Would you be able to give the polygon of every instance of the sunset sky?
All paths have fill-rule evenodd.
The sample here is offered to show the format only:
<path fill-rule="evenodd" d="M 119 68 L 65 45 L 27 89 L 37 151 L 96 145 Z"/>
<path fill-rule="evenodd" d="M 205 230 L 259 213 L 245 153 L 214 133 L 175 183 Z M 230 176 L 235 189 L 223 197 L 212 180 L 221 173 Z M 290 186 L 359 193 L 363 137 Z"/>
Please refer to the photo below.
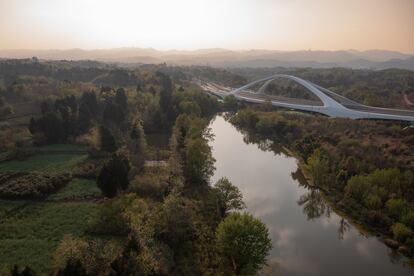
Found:
<path fill-rule="evenodd" d="M 210 48 L 296 50 L 383 49 L 414 53 L 414 0 L 348 0 L 344 1 L 324 0 L 130 0 L 0 0 L 0 49 L 56 49 L 83 48 L 87 49 L 127 47 L 151 47 L 159 49 L 187 49 Z"/>

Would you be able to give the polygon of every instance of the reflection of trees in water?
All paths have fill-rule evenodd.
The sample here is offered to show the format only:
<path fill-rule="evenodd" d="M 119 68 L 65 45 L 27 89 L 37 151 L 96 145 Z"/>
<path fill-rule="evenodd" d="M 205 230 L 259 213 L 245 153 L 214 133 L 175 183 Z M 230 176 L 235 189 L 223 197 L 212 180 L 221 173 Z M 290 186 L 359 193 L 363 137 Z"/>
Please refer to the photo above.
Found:
<path fill-rule="evenodd" d="M 311 189 L 306 193 L 300 196 L 299 200 L 297 202 L 299 206 L 303 206 L 303 212 L 307 217 L 308 220 L 312 220 L 319 217 L 324 216 L 328 218 L 330 217 L 332 212 L 332 208 L 326 203 L 320 191 L 316 189 Z M 346 219 L 341 217 L 339 222 L 338 233 L 338 237 L 341 241 L 344 237 L 345 233 L 350 230 L 351 226 L 346 220 Z"/>
<path fill-rule="evenodd" d="M 392 263 L 396 264 L 401 262 L 401 261 L 403 257 L 397 250 L 393 249 L 388 249 L 387 252 L 389 258 L 391 262 Z"/>
<path fill-rule="evenodd" d="M 316 189 L 312 189 L 308 184 L 303 174 L 298 167 L 297 170 L 291 173 L 292 178 L 298 182 L 300 186 L 310 189 L 307 193 L 301 196 L 297 202 L 299 206 L 303 206 L 303 211 L 307 216 L 308 220 L 313 220 L 311 219 L 317 218 L 323 215 L 330 217 L 332 209 L 325 201 L 320 191 Z M 351 226 L 345 219 L 341 217 L 339 224 L 338 231 L 338 237 L 341 241 L 344 237 L 345 233 L 349 231 Z"/>
<path fill-rule="evenodd" d="M 317 218 L 323 215 L 327 216 L 325 217 L 330 217 L 331 212 L 331 208 L 325 202 L 320 192 L 321 191 L 315 190 L 317 189 L 313 189 L 308 192 L 300 196 L 299 200 L 297 201 L 298 205 L 303 207 L 303 211 L 307 216 L 308 220 L 313 220 L 311 219 Z"/>
<path fill-rule="evenodd" d="M 309 189 L 308 192 L 300 196 L 299 200 L 297 201 L 298 205 L 303 207 L 303 212 L 307 217 L 308 220 L 312 220 L 320 217 L 324 215 L 328 218 L 331 216 L 332 209 L 325 201 L 320 191 L 309 186 L 309 185 L 305 177 L 299 167 L 297 167 L 296 171 L 291 173 L 292 179 L 297 181 L 298 185 L 305 188 Z M 243 135 L 243 141 L 247 144 L 256 144 L 260 150 L 267 151 L 273 151 L 276 155 L 280 154 L 284 152 L 283 147 L 279 144 L 272 141 L 261 136 L 244 130 L 238 129 Z M 345 233 L 349 231 L 351 226 L 345 219 L 341 217 L 339 224 L 338 231 L 338 238 L 342 240 L 344 237 Z"/>
<path fill-rule="evenodd" d="M 350 224 L 343 218 L 341 218 L 338 230 L 338 237 L 341 241 L 344 237 L 344 234 L 350 230 Z"/>
<path fill-rule="evenodd" d="M 278 261 L 276 260 L 272 260 L 272 259 L 267 262 L 267 264 L 259 271 L 258 275 L 274 276 L 281 275 L 280 269 L 280 265 Z"/>
<path fill-rule="evenodd" d="M 265 151 L 271 151 L 275 153 L 277 155 L 282 154 L 283 150 L 282 146 L 277 143 L 274 143 L 272 140 L 264 138 L 265 137 L 243 130 L 238 129 L 243 135 L 243 139 L 244 143 L 249 144 L 256 144 L 260 150 Z"/>
<path fill-rule="evenodd" d="M 291 173 L 291 178 L 299 183 L 299 186 L 305 187 L 309 187 L 309 186 L 305 177 L 299 167 L 297 167 L 296 171 Z"/>

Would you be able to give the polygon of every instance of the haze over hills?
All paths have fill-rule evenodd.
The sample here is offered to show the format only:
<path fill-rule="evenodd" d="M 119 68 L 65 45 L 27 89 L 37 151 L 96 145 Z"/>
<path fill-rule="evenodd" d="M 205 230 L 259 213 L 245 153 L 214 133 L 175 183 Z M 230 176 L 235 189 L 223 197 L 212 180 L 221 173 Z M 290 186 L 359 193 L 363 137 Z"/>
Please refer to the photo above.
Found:
<path fill-rule="evenodd" d="M 79 49 L 57 50 L 0 50 L 0 58 L 28 58 L 36 56 L 41 59 L 58 60 L 85 60 L 85 59 L 109 62 L 124 63 L 161 63 L 165 62 L 169 64 L 182 65 L 208 65 L 218 67 L 273 67 L 277 66 L 290 67 L 312 67 L 316 68 L 337 67 L 364 68 L 378 69 L 393 68 L 398 68 L 414 70 L 414 56 L 409 54 L 385 50 L 370 50 L 364 51 L 350 50 L 328 51 L 317 50 L 297 51 L 257 50 L 252 50 L 236 51 L 218 48 L 193 50 L 171 50 L 163 51 L 150 48 L 115 48 L 113 49 L 103 49 L 87 50 Z"/>

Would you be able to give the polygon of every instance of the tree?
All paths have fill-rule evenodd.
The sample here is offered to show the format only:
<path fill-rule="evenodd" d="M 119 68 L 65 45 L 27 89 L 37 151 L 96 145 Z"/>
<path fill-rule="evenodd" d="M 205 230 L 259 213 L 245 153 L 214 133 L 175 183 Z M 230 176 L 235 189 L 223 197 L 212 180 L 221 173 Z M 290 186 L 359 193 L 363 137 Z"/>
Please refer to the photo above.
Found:
<path fill-rule="evenodd" d="M 126 157 L 122 155 L 114 154 L 110 160 L 103 166 L 98 176 L 97 180 L 97 184 L 100 189 L 105 196 L 111 198 L 117 195 L 119 192 L 127 189 L 129 184 L 128 174 L 130 169 L 129 161 Z"/>
<path fill-rule="evenodd" d="M 311 174 L 315 183 L 318 185 L 327 186 L 325 185 L 332 185 L 334 183 L 329 183 L 331 179 L 330 174 L 330 170 L 329 161 L 325 154 L 319 149 L 316 149 L 312 155 L 308 158 L 307 163 L 307 168 Z"/>
<path fill-rule="evenodd" d="M 387 201 L 385 205 L 386 207 L 386 209 L 390 216 L 395 217 L 393 218 L 399 219 L 406 214 L 408 209 L 408 205 L 406 201 L 402 199 L 398 198 L 392 198 Z"/>
<path fill-rule="evenodd" d="M 121 107 L 125 110 L 127 107 L 127 97 L 124 88 L 118 88 L 115 95 L 115 102 Z"/>
<path fill-rule="evenodd" d="M 31 268 L 26 266 L 20 273 L 17 265 L 15 265 L 12 269 L 10 275 L 13 276 L 34 276 L 37 274 Z"/>
<path fill-rule="evenodd" d="M 201 115 L 201 110 L 199 106 L 196 102 L 192 101 L 181 101 L 179 105 L 180 113 L 185 113 L 183 114 L 199 116 Z"/>
<path fill-rule="evenodd" d="M 219 253 L 222 264 L 226 268 L 230 267 L 233 274 L 240 275 L 254 275 L 266 262 L 266 257 L 272 246 L 268 230 L 265 224 L 251 215 L 247 213 L 242 214 L 238 213 L 232 213 L 224 219 L 224 221 L 219 224 L 216 234 L 217 242 L 217 249 Z"/>
<path fill-rule="evenodd" d="M 52 111 L 49 104 L 47 103 L 49 102 L 43 101 L 41 104 L 40 109 L 41 107 L 41 112 L 44 116 L 47 113 Z"/>
<path fill-rule="evenodd" d="M 80 133 L 83 133 L 87 131 L 91 126 L 92 119 L 92 115 L 89 109 L 85 103 L 81 103 L 79 107 L 79 111 L 78 118 L 77 127 Z"/>
<path fill-rule="evenodd" d="M 108 101 L 105 106 L 103 114 L 103 119 L 106 124 L 118 126 L 125 120 L 125 116 L 126 116 L 123 108 L 119 105 L 110 101 Z"/>
<path fill-rule="evenodd" d="M 65 129 L 64 124 L 61 117 L 57 114 L 53 112 L 51 112 L 46 114 L 41 118 L 39 119 L 38 124 L 40 125 L 40 129 L 44 134 L 48 143 L 56 143 L 66 141 L 64 140 L 68 137 L 67 136 L 68 129 Z"/>
<path fill-rule="evenodd" d="M 70 258 L 67 262 L 64 268 L 58 270 L 55 275 L 58 276 L 87 276 L 87 273 L 81 262 L 78 258 Z"/>
<path fill-rule="evenodd" d="M 171 109 L 172 95 L 173 89 L 173 85 L 170 77 L 160 72 L 157 72 L 157 75 L 160 79 L 161 86 L 160 97 L 160 105 L 162 110 L 165 115 L 170 115 Z"/>
<path fill-rule="evenodd" d="M 79 106 L 81 106 L 83 105 L 84 107 L 89 113 L 92 117 L 96 117 L 98 115 L 99 111 L 99 107 L 96 95 L 94 91 L 87 91 L 89 92 L 84 92 L 81 97 L 80 100 Z"/>
<path fill-rule="evenodd" d="M 144 130 L 142 126 L 141 122 L 137 121 L 138 122 L 135 122 L 130 133 L 130 141 L 129 145 L 131 154 L 131 160 L 134 165 L 139 169 L 140 169 L 144 166 L 145 160 L 145 153 L 146 143 Z"/>
<path fill-rule="evenodd" d="M 100 129 L 100 142 L 101 150 L 109 152 L 113 152 L 116 151 L 117 147 L 115 139 L 110 130 L 103 126 L 101 126 Z"/>
<path fill-rule="evenodd" d="M 402 223 L 395 223 L 391 228 L 391 232 L 392 232 L 395 239 L 401 242 L 404 242 L 412 237 L 413 237 L 413 233 L 411 229 Z"/>
<path fill-rule="evenodd" d="M 233 110 L 231 111 L 237 110 L 238 106 L 238 101 L 236 97 L 232 95 L 230 95 L 225 97 L 223 102 L 223 106 L 225 109 L 226 110 Z"/>
<path fill-rule="evenodd" d="M 170 194 L 165 199 L 161 207 L 153 218 L 154 221 L 152 222 L 155 227 L 155 237 L 166 244 L 176 253 L 180 252 L 181 249 L 187 250 L 189 244 L 195 237 L 195 220 L 194 205 L 191 205 L 190 201 L 176 194 Z"/>
<path fill-rule="evenodd" d="M 211 150 L 209 146 L 206 141 L 201 138 L 196 138 L 187 141 L 186 151 L 185 166 L 184 174 L 187 181 L 189 183 L 192 185 L 199 186 L 205 184 L 207 184 L 214 171 L 214 158 L 212 157 Z"/>
<path fill-rule="evenodd" d="M 242 194 L 239 189 L 230 182 L 227 178 L 223 177 L 217 181 L 213 189 L 213 191 L 216 197 L 216 202 L 218 211 L 221 218 L 224 218 L 230 211 L 241 210 L 246 207 L 244 201 L 243 203 L 243 198 Z"/>

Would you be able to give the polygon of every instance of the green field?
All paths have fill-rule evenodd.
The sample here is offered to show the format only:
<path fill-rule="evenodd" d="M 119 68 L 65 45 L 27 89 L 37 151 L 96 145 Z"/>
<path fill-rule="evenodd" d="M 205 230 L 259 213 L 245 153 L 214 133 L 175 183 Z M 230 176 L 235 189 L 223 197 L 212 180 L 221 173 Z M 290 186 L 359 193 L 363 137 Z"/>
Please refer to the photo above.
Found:
<path fill-rule="evenodd" d="M 50 153 L 48 154 L 37 154 L 33 155 L 22 161 L 14 160 L 3 162 L 0 163 L 0 171 L 39 171 L 52 173 L 61 172 L 72 169 L 81 162 L 86 160 L 88 156 L 87 154 L 71 154 L 65 153 L 66 154 L 57 153 L 59 154 Z"/>
<path fill-rule="evenodd" d="M 89 219 L 94 215 L 98 207 L 97 204 L 86 202 L 77 203 L 63 202 L 35 202 L 27 203 L 23 206 L 16 206 L 16 202 L 10 201 L 0 201 L 0 205 L 2 209 L 6 208 L 10 210 L 7 215 L 0 218 L 0 274 L 8 269 L 14 264 L 22 265 L 28 265 L 33 269 L 43 274 L 49 273 L 53 264 L 53 253 L 61 238 L 66 234 L 72 234 L 76 236 L 84 236 L 86 231 Z M 9 212 L 14 209 L 15 211 Z"/>
<path fill-rule="evenodd" d="M 75 178 L 63 188 L 56 193 L 53 194 L 48 197 L 48 200 L 52 201 L 69 200 L 79 200 L 91 198 L 98 198 L 103 196 L 100 190 L 96 185 L 96 181 L 92 180 L 83 179 Z"/>
<path fill-rule="evenodd" d="M 41 153 L 42 152 L 66 152 L 70 153 L 83 151 L 85 152 L 87 151 L 87 147 L 79 145 L 69 144 L 51 144 L 53 145 L 49 145 L 40 147 L 35 147 L 31 148 L 32 151 Z"/>
<path fill-rule="evenodd" d="M 86 236 L 86 230 L 90 219 L 100 206 L 90 199 L 103 197 L 94 180 L 90 180 L 75 178 L 64 187 L 48 197 L 46 201 L 18 201 L 0 200 L 0 275 L 7 274 L 15 263 L 20 266 L 29 266 L 41 275 L 47 275 L 51 272 L 53 265 L 53 254 L 59 242 L 65 234 L 71 234 L 75 236 Z M 50 173 L 58 173 L 71 170 L 88 158 L 86 147 L 65 144 L 31 148 L 32 155 L 22 161 L 15 160 L 0 162 L 0 171 L 38 171 Z"/>

